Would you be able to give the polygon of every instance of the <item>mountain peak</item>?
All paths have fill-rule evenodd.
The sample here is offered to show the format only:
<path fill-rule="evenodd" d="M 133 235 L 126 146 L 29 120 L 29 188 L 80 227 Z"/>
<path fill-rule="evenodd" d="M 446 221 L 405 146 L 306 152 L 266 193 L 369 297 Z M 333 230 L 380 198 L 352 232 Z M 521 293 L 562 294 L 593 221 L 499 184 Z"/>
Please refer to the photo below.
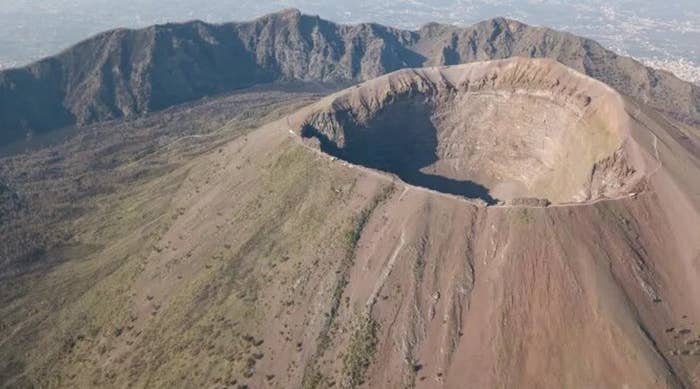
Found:
<path fill-rule="evenodd" d="M 168 24 L 166 28 L 112 31 L 99 34 L 55 56 L 24 67 L 0 72 L 0 145 L 26 138 L 30 134 L 46 132 L 74 124 L 82 125 L 155 111 L 203 97 L 228 92 L 260 83 L 284 80 L 342 83 L 362 81 L 399 69 L 435 65 L 447 65 L 517 56 L 554 58 L 579 71 L 592 75 L 628 96 L 641 99 L 675 118 L 692 123 L 700 123 L 700 87 L 678 80 L 675 76 L 654 70 L 615 54 L 596 44 L 581 45 L 578 38 L 570 34 L 528 25 L 503 17 L 493 18 L 466 28 L 429 22 L 417 32 L 388 28 L 375 24 L 344 26 L 326 20 L 318 28 L 299 9 L 289 8 L 248 22 L 214 25 L 199 22 Z M 269 28 L 259 28 L 261 24 L 270 24 Z M 572 54 L 570 47 L 579 48 Z"/>
<path fill-rule="evenodd" d="M 285 18 L 288 19 L 296 19 L 300 18 L 303 14 L 300 10 L 296 8 L 290 7 L 291 8 L 286 8 L 279 11 L 261 16 L 257 19 Z"/>

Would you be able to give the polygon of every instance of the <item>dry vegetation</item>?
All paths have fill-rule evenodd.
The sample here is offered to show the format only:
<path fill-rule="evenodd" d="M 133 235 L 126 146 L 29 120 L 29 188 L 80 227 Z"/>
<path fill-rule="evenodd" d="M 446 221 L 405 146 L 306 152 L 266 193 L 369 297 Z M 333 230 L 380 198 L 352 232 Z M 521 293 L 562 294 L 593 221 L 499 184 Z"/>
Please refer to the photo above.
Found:
<path fill-rule="evenodd" d="M 190 181 L 188 161 L 207 153 L 218 154 L 222 145 L 245 136 L 253 128 L 283 115 L 313 99 L 314 94 L 263 90 L 241 93 L 191 106 L 181 107 L 131 122 L 108 124 L 81 130 L 57 145 L 3 157 L 0 163 L 2 208 L 0 212 L 0 281 L 2 361 L 0 365 L 0 382 L 22 387 L 26 385 L 67 385 L 72 377 L 64 369 L 97 369 L 81 377 L 83 385 L 102 385 L 115 382 L 117 376 L 142 377 L 144 363 L 155 369 L 165 362 L 157 359 L 168 354 L 179 355 L 185 350 L 196 350 L 188 357 L 160 368 L 178 370 L 177 364 L 193 363 L 201 348 L 221 362 L 212 362 L 205 375 L 227 376 L 244 372 L 246 360 L 239 352 L 250 344 L 237 330 L 212 337 L 213 322 L 218 330 L 237 326 L 233 318 L 248 316 L 255 305 L 253 277 L 237 280 L 236 289 L 247 291 L 246 297 L 222 301 L 219 309 L 197 313 L 177 310 L 180 303 L 175 302 L 165 313 L 174 319 L 165 328 L 182 334 L 174 343 L 158 342 L 163 329 L 134 331 L 134 312 L 129 309 L 130 286 L 147 265 L 150 251 L 169 249 L 158 237 L 180 216 L 182 209 L 173 206 L 174 196 Z M 187 295 L 206 301 L 232 287 L 230 280 L 237 275 L 235 255 L 217 252 L 207 256 L 227 255 L 216 261 L 225 265 L 213 284 L 205 278 L 188 283 Z M 110 356 L 119 351 L 121 341 L 131 345 L 143 345 L 142 356 L 152 355 L 154 359 L 125 361 L 123 356 Z M 95 364 L 109 355 L 114 368 L 102 369 Z M 209 348 L 205 339 L 210 337 L 222 345 Z M 272 178 L 271 184 L 279 186 L 278 178 L 286 177 L 286 171 Z M 152 316 L 157 317 L 163 314 L 155 301 Z M 270 239 L 262 229 L 258 236 Z M 251 240 L 247 247 L 257 246 L 257 241 Z M 260 354 L 252 347 L 253 358 Z M 232 365 L 226 358 L 238 360 Z"/>
<path fill-rule="evenodd" d="M 18 153 L 20 150 L 8 148 L 0 161 L 0 231 L 5 238 L 0 244 L 0 275 L 14 274 L 62 261 L 62 251 L 77 244 L 71 240 L 77 232 L 72 223 L 83 215 L 96 211 L 122 208 L 118 200 L 126 198 L 132 189 L 147 185 L 152 181 L 172 171 L 195 156 L 216 148 L 258 126 L 310 101 L 312 93 L 295 94 L 281 91 L 255 91 L 237 93 L 227 97 L 176 108 L 133 121 L 101 125 L 79 130 L 66 130 L 67 141 L 48 147 L 41 147 L 46 143 L 57 143 L 56 139 L 37 139 L 33 147 L 37 151 Z M 158 212 L 146 207 L 140 215 L 147 220 L 159 216 Z"/>

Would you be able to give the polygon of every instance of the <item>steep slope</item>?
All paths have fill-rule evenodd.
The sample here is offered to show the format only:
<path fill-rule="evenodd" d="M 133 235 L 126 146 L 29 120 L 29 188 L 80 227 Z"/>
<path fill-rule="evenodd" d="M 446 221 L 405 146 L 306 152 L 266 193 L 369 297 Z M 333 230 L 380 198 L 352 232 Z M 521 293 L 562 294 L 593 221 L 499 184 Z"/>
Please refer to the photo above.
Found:
<path fill-rule="evenodd" d="M 176 107 L 130 121 L 118 121 L 93 125 L 83 129 L 72 129 L 51 135 L 59 135 L 45 141 L 47 145 L 35 144 L 33 149 L 2 150 L 0 157 L 0 237 L 0 280 L 11 275 L 48 268 L 67 258 L 60 253 L 71 246 L 70 237 L 79 229 L 71 224 L 83 215 L 92 214 L 116 201 L 112 199 L 99 199 L 108 194 L 114 194 L 120 199 L 120 192 L 147 179 L 163 175 L 179 164 L 188 161 L 205 150 L 210 150 L 243 131 L 247 131 L 269 121 L 272 114 L 281 115 L 314 101 L 328 91 L 315 88 L 304 89 L 296 86 L 294 92 L 258 87 L 241 90 L 219 98 Z M 146 210 L 143 217 L 147 217 L 150 211 Z M 156 209 L 162 205 L 154 203 Z"/>
<path fill-rule="evenodd" d="M 291 79 L 319 82 L 343 83 L 366 80 L 400 68 L 451 64 L 516 56 L 552 58 L 602 81 L 622 92 L 688 123 L 700 123 L 700 88 L 680 80 L 668 73 L 647 68 L 632 59 L 614 54 L 592 41 L 549 29 L 529 26 L 510 20 L 500 18 L 461 28 L 431 24 L 417 31 L 403 31 L 374 24 L 338 25 L 291 9 L 248 22 L 212 25 L 201 22 L 161 25 L 139 30 L 115 30 L 98 35 L 59 54 L 25 67 L 0 72 L 0 145 L 22 139 L 33 133 L 40 133 L 73 124 L 79 125 L 116 118 L 128 117 L 158 110 L 180 103 L 260 83 Z"/>
<path fill-rule="evenodd" d="M 399 72 L 352 89 L 246 133 L 155 176 L 133 182 L 116 193 L 105 193 L 94 202 L 108 204 L 75 220 L 74 244 L 96 245 L 100 249 L 78 254 L 45 272 L 24 274 L 0 282 L 0 382 L 8 386 L 103 387 L 421 387 L 696 387 L 700 381 L 700 245 L 696 236 L 700 222 L 700 163 L 679 134 L 697 132 L 554 62 L 517 59 L 448 68 Z M 445 102 L 467 110 L 470 104 L 498 103 L 499 94 L 520 90 L 527 96 L 541 95 L 546 85 L 557 99 L 568 96 L 566 108 L 534 98 L 516 107 L 528 108 L 532 104 L 565 117 L 590 96 L 586 127 L 565 120 L 556 132 L 567 133 L 573 126 L 603 158 L 622 144 L 622 156 L 639 172 L 640 192 L 622 191 L 619 197 L 548 206 L 490 205 L 409 184 L 391 174 L 333 158 L 297 135 L 306 119 L 336 103 L 337 112 L 375 112 L 378 102 L 408 110 L 392 100 L 370 99 L 401 88 L 411 91 L 438 114 Z M 430 92 L 440 79 L 455 85 L 454 98 L 439 100 L 446 89 Z M 486 75 L 479 101 L 467 98 Z M 439 125 L 456 133 L 470 129 Z M 595 106 L 609 110 L 597 117 Z M 498 121 L 497 109 L 487 114 Z M 363 94 L 371 86 L 378 94 Z"/>

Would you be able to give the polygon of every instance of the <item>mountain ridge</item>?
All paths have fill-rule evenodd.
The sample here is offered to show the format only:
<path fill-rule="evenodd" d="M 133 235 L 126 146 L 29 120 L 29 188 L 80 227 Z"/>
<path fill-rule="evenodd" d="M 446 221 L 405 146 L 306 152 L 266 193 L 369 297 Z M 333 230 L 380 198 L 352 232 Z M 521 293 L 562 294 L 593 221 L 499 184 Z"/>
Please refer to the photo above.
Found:
<path fill-rule="evenodd" d="M 542 27 L 533 27 L 510 19 L 494 18 L 465 28 L 430 23 L 415 31 L 402 30 L 371 23 L 352 25 L 337 24 L 292 8 L 245 22 L 210 24 L 199 21 L 156 25 L 137 30 L 117 29 L 101 33 L 55 55 L 21 68 L 0 71 L 0 144 L 6 144 L 70 125 L 82 126 L 111 119 L 130 118 L 186 102 L 263 83 L 293 80 L 336 83 L 364 81 L 398 69 L 453 64 L 518 56 L 551 58 L 606 83 L 621 92 L 689 124 L 700 123 L 700 88 L 665 72 L 645 67 L 633 59 L 617 55 L 589 39 Z"/>

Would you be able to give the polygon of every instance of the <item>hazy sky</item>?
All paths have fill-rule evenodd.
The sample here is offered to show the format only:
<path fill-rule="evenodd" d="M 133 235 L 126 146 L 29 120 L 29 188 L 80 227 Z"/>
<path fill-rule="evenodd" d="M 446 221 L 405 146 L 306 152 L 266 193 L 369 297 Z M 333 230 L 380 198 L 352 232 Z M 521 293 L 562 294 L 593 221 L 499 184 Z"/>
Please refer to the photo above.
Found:
<path fill-rule="evenodd" d="M 575 1 L 553 0 L 383 0 L 379 1 L 347 0 L 62 0 L 0 0 L 0 66 L 18 65 L 52 54 L 97 32 L 117 27 L 141 27 L 156 23 L 197 19 L 213 22 L 240 21 L 288 7 L 296 7 L 307 13 L 320 15 L 325 18 L 344 23 L 372 21 L 404 28 L 415 28 L 429 21 L 466 25 L 495 16 L 507 16 L 532 24 L 545 25 L 593 38 L 620 52 L 648 60 L 686 62 L 691 65 L 700 63 L 700 0 L 661 1 L 655 0 L 583 0 Z"/>

